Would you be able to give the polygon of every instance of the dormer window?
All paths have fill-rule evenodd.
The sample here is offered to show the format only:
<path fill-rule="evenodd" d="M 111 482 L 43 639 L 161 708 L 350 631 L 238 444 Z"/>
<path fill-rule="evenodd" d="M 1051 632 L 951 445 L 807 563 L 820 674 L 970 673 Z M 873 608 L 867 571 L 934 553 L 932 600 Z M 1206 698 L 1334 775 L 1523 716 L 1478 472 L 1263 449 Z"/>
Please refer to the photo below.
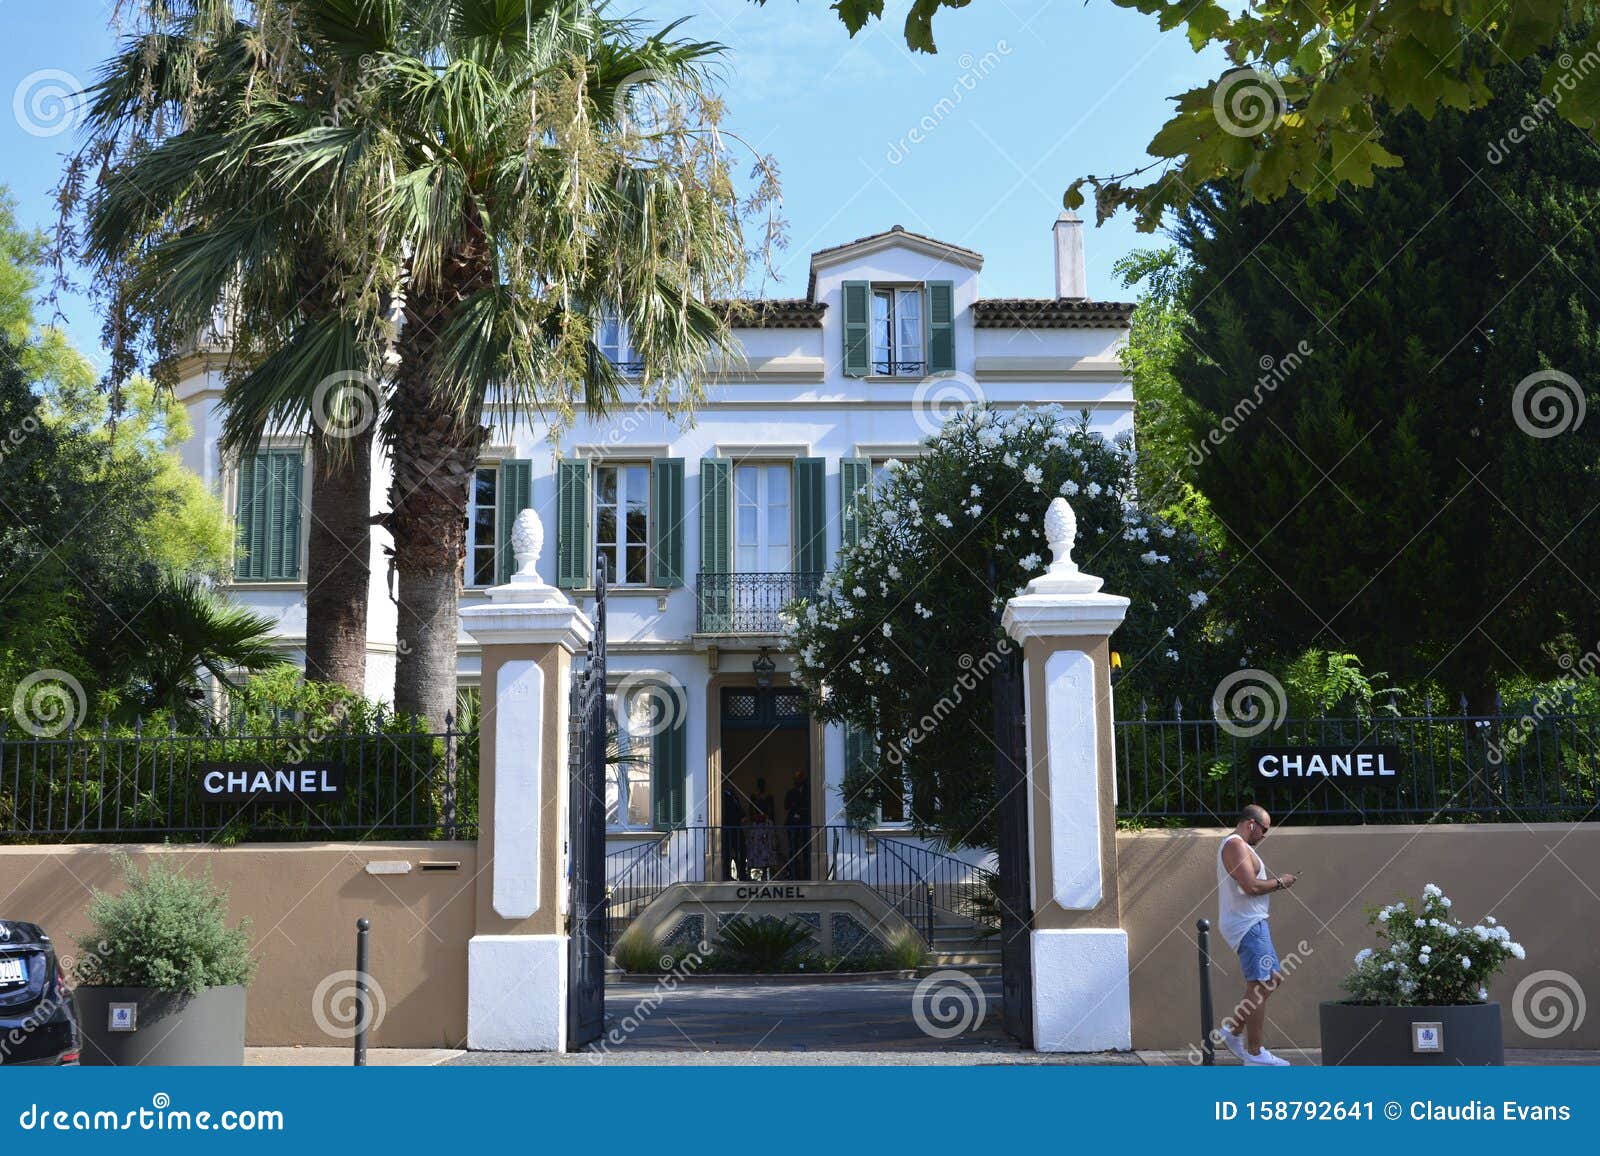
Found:
<path fill-rule="evenodd" d="M 642 373 L 643 365 L 632 346 L 629 328 L 625 319 L 614 313 L 608 312 L 601 317 L 596 338 L 596 344 L 602 354 L 622 373 Z"/>
<path fill-rule="evenodd" d="M 954 307 L 953 282 L 904 283 L 845 281 L 842 286 L 843 375 L 850 378 L 920 378 L 955 372 Z"/>
<path fill-rule="evenodd" d="M 920 287 L 874 287 L 872 305 L 872 371 L 874 375 L 923 377 L 926 373 L 922 292 Z"/>

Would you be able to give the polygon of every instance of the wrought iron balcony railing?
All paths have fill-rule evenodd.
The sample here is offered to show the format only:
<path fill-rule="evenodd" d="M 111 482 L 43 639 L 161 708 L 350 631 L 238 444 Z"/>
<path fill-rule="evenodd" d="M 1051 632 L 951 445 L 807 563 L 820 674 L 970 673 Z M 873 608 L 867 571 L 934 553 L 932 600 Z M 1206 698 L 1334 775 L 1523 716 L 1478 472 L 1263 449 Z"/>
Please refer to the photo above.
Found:
<path fill-rule="evenodd" d="M 739 573 L 702 571 L 697 578 L 697 633 L 738 635 L 777 634 L 784 630 L 781 613 L 791 601 L 814 594 L 822 576 L 819 572 Z"/>

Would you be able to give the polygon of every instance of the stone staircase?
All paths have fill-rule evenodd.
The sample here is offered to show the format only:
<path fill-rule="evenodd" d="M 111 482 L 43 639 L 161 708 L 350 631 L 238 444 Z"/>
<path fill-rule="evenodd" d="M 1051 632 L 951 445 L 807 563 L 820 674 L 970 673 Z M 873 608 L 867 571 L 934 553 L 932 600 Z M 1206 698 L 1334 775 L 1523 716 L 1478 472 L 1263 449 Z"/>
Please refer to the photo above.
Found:
<path fill-rule="evenodd" d="M 941 970 L 958 970 L 974 976 L 1000 975 L 1001 966 L 1000 940 L 998 934 L 984 936 L 976 923 L 943 913 L 934 925 L 928 961 L 919 972 L 924 975 Z"/>

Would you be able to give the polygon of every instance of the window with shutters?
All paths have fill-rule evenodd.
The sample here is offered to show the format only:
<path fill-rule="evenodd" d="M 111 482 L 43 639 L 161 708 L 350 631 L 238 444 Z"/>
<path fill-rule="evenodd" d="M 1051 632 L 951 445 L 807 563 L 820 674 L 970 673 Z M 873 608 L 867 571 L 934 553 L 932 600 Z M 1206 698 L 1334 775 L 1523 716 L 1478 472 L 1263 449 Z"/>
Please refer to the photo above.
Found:
<path fill-rule="evenodd" d="M 873 375 L 923 377 L 927 371 L 924 322 L 923 291 L 921 287 L 874 285 L 872 291 L 872 371 Z"/>
<path fill-rule="evenodd" d="M 600 351 L 619 371 L 630 374 L 643 372 L 643 365 L 631 343 L 631 335 L 626 320 L 614 312 L 608 312 L 602 315 L 598 328 L 596 343 Z"/>
<path fill-rule="evenodd" d="M 601 464 L 593 471 L 595 552 L 606 559 L 607 574 L 619 585 L 648 585 L 651 580 L 650 554 L 651 472 L 649 464 Z"/>
<path fill-rule="evenodd" d="M 653 826 L 652 791 L 653 722 L 657 711 L 651 700 L 654 688 L 641 684 L 625 691 L 625 701 L 619 710 L 617 690 L 607 694 L 606 715 L 609 734 L 605 801 L 607 826 L 614 829 L 647 829 Z"/>
<path fill-rule="evenodd" d="M 302 505 L 304 498 L 304 455 L 302 447 L 265 449 L 239 462 L 235 491 L 235 515 L 237 531 L 235 577 L 239 582 L 264 581 L 301 581 Z"/>
<path fill-rule="evenodd" d="M 492 466 L 481 466 L 476 470 L 469 498 L 466 577 L 468 586 L 483 587 L 494 585 L 498 581 L 496 561 L 499 481 L 499 469 Z"/>

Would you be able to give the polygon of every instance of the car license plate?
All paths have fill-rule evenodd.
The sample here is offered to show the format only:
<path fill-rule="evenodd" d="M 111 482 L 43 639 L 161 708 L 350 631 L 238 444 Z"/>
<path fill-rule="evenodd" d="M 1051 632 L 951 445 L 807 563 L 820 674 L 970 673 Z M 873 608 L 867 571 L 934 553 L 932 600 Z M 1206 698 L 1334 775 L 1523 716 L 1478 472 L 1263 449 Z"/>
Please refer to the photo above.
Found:
<path fill-rule="evenodd" d="M 19 959 L 0 960 L 0 984 L 18 984 L 27 982 L 26 961 Z"/>

